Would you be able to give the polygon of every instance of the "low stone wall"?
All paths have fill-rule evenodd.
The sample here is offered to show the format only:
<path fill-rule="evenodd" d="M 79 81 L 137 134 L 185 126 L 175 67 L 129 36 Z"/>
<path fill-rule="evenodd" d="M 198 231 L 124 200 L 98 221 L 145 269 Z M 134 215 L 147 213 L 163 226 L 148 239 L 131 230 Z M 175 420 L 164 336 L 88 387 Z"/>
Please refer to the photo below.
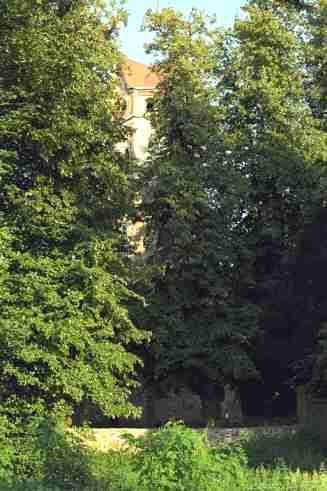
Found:
<path fill-rule="evenodd" d="M 327 398 L 322 398 L 314 397 L 308 388 L 304 385 L 297 387 L 297 416 L 299 424 L 306 424 L 311 422 L 320 423 L 325 429 L 327 418 Z"/>
<path fill-rule="evenodd" d="M 282 426 L 263 426 L 259 427 L 237 428 L 215 428 L 209 429 L 208 433 L 208 437 L 210 441 L 221 440 L 231 440 L 236 439 L 240 437 L 249 433 L 262 434 L 278 434 L 287 432 L 290 433 L 295 433 L 297 430 L 297 425 L 284 425 Z"/>
<path fill-rule="evenodd" d="M 127 433 L 137 438 L 145 436 L 148 432 L 153 430 L 142 428 L 102 428 L 100 429 L 93 429 L 92 432 L 94 437 L 94 441 L 89 442 L 93 448 L 96 448 L 101 451 L 106 451 L 109 449 L 118 449 L 125 446 L 126 442 L 123 435 Z"/>
<path fill-rule="evenodd" d="M 93 429 L 94 441 L 90 443 L 93 447 L 103 451 L 110 449 L 118 449 L 126 445 L 123 435 L 126 434 L 130 434 L 136 437 L 142 437 L 152 431 L 156 431 L 155 429 L 137 428 L 105 428 L 101 429 Z M 207 434 L 209 441 L 226 440 L 231 440 L 236 439 L 245 434 L 252 433 L 279 434 L 277 433 L 288 432 L 295 433 L 297 429 L 296 425 L 286 426 L 269 426 L 245 428 L 220 428 L 198 429 L 195 430 L 203 433 L 207 432 Z"/>

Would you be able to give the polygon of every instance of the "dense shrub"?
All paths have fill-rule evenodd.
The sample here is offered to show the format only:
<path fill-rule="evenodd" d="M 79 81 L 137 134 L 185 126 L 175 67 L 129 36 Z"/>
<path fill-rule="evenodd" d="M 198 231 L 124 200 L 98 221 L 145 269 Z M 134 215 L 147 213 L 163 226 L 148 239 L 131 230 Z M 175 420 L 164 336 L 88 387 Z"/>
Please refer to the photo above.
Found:
<path fill-rule="evenodd" d="M 46 484 L 52 488 L 65 489 L 86 489 L 92 484 L 91 469 L 95 453 L 85 445 L 85 431 L 66 431 L 63 418 L 45 420 L 41 418 L 33 418 L 19 428 L 8 425 L 0 427 L 0 489 L 4 490 L 13 488 L 21 490 L 31 489 L 35 490 L 40 486 Z"/>
<path fill-rule="evenodd" d="M 0 482 L 4 486 L 9 486 L 12 482 L 14 478 L 14 467 L 13 463 L 14 461 L 15 449 L 11 439 L 9 435 L 9 426 L 8 422 L 5 417 L 0 417 Z"/>
<path fill-rule="evenodd" d="M 209 448 L 205 446 L 204 437 L 200 434 L 178 422 L 176 423 L 169 423 L 156 432 L 150 433 L 148 437 L 138 442 L 136 447 L 141 450 L 136 461 L 136 468 L 139 474 L 139 482 L 141 490 L 184 491 L 207 491 L 218 485 L 221 463 L 220 459 L 215 459 L 213 454 Z"/>

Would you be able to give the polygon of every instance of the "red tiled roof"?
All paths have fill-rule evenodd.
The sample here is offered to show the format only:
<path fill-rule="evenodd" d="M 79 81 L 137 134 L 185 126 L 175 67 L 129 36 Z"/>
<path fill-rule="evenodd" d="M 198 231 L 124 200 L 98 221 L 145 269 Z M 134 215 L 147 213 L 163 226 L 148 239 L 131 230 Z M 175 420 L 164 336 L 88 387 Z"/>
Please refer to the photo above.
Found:
<path fill-rule="evenodd" d="M 154 72 L 153 72 L 149 66 L 139 62 L 127 58 L 123 66 L 123 76 L 128 86 L 131 87 L 154 88 L 160 81 L 160 77 Z"/>

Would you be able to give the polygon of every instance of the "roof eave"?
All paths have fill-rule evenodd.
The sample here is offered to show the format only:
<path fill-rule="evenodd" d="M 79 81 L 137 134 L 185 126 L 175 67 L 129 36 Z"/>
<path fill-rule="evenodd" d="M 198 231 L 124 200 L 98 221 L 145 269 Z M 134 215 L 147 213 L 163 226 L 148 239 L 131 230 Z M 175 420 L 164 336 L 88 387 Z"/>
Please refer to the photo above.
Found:
<path fill-rule="evenodd" d="M 145 90 L 154 90 L 157 86 L 158 85 L 148 86 L 136 86 L 128 85 L 128 89 Z"/>

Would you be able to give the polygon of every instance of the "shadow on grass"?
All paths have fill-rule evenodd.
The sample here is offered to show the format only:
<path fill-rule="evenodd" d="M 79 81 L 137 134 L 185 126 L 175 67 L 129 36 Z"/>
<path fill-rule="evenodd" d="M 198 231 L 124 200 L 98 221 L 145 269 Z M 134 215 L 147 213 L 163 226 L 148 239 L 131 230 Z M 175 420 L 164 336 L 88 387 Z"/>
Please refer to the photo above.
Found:
<path fill-rule="evenodd" d="M 276 468 L 285 465 L 290 469 L 310 472 L 315 471 L 323 470 L 327 468 L 327 433 L 325 434 L 318 425 L 313 424 L 299 429 L 295 432 L 283 432 L 279 433 L 265 432 L 257 434 L 253 433 L 242 439 L 241 444 L 248 458 L 248 466 L 254 468 L 262 466 L 269 468 Z"/>

